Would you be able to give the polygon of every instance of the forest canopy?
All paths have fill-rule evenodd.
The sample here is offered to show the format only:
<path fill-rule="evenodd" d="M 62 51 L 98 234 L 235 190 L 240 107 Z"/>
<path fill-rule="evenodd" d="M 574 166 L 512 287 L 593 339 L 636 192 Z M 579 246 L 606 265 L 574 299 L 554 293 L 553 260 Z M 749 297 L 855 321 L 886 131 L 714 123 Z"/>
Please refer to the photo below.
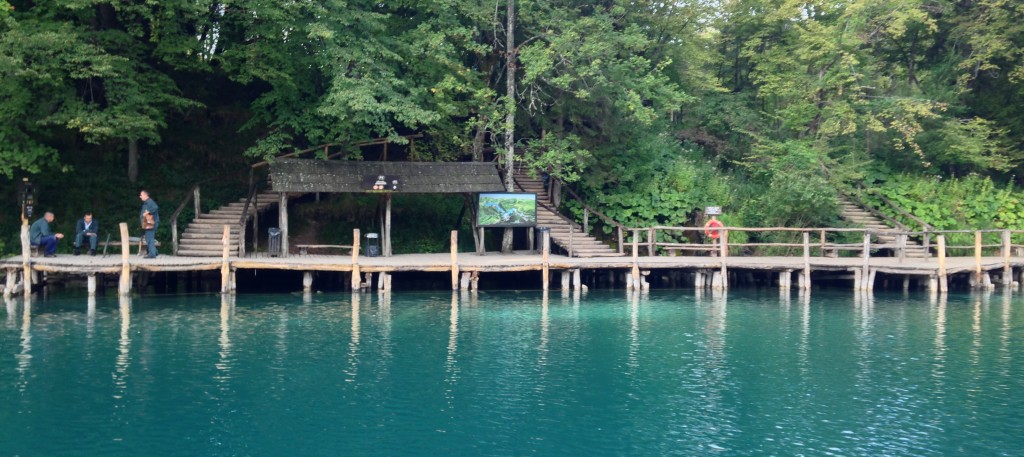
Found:
<path fill-rule="evenodd" d="M 326 143 L 353 144 L 381 137 L 401 148 L 414 133 L 422 138 L 402 153 L 410 160 L 478 160 L 502 154 L 511 112 L 517 160 L 547 169 L 624 224 L 683 223 L 706 204 L 724 205 L 741 223 L 806 225 L 826 222 L 836 192 L 916 177 L 986 177 L 1004 187 L 1018 184 L 1024 138 L 1024 116 L 1018 107 L 1024 94 L 1024 3 L 1013 0 L 741 0 L 621 1 L 520 0 L 513 5 L 514 29 L 509 29 L 507 0 L 327 1 L 168 0 L 156 2 L 0 0 L 0 178 L 12 189 L 21 176 L 68 177 L 101 163 L 105 179 L 166 187 L 165 193 L 186 192 L 197 169 L 210 176 L 255 160 Z M 348 153 L 358 159 L 364 151 L 354 146 Z"/>

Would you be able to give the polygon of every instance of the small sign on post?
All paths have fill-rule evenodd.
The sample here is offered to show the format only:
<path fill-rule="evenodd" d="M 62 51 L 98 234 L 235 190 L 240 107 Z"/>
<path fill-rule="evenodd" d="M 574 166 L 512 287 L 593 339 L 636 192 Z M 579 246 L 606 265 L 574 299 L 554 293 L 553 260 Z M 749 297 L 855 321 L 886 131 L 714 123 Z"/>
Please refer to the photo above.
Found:
<path fill-rule="evenodd" d="M 717 206 L 709 206 L 705 208 L 705 214 L 710 216 L 711 215 L 720 215 L 721 213 L 721 207 Z"/>

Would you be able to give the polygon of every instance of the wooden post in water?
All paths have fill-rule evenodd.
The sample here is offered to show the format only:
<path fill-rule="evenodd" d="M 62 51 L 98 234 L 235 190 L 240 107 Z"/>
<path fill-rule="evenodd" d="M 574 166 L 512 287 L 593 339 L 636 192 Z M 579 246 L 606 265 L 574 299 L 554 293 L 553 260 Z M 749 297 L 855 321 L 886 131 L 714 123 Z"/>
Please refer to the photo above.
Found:
<path fill-rule="evenodd" d="M 131 288 L 131 274 L 129 262 L 130 254 L 129 235 L 127 223 L 123 222 L 119 224 L 119 229 L 121 237 L 122 259 L 122 265 L 119 286 L 119 295 L 126 296 L 130 294 Z"/>
<path fill-rule="evenodd" d="M 550 231 L 544 231 L 542 238 L 542 289 L 545 291 L 549 290 L 550 274 L 549 266 L 550 244 Z"/>
<path fill-rule="evenodd" d="M 982 267 L 981 263 L 982 251 L 982 233 L 979 231 L 975 231 L 975 241 L 974 245 L 975 261 L 975 271 L 974 275 L 976 286 L 981 287 L 983 283 L 982 276 Z"/>
<path fill-rule="evenodd" d="M 938 262 L 938 288 L 939 292 L 944 293 L 948 292 L 948 279 L 946 269 L 946 248 L 944 235 L 941 234 L 936 237 Z"/>
<path fill-rule="evenodd" d="M 303 293 L 309 293 L 312 291 L 313 275 L 312 271 L 304 271 L 303 274 L 302 285 L 303 283 Z"/>
<path fill-rule="evenodd" d="M 97 284 L 96 277 L 96 273 L 87 273 L 87 296 L 94 297 L 96 293 Z"/>
<path fill-rule="evenodd" d="M 582 291 L 581 274 L 581 270 L 577 268 L 578 269 L 573 269 L 572 273 L 573 281 L 573 287 L 574 291 Z"/>
<path fill-rule="evenodd" d="M 452 230 L 450 237 L 450 244 L 451 280 L 452 290 L 458 290 L 460 285 L 459 282 L 458 249 L 458 230 Z"/>
<path fill-rule="evenodd" d="M 570 290 L 570 270 L 561 270 L 561 290 L 566 291 Z"/>
<path fill-rule="evenodd" d="M 1003 270 L 1001 282 L 1004 286 L 1008 286 L 1012 284 L 1013 280 L 1012 268 L 1010 264 L 1011 244 L 1011 235 L 1009 230 L 1004 230 L 1001 232 L 1002 238 L 1002 245 L 1001 252 L 1003 259 Z"/>
<path fill-rule="evenodd" d="M 226 224 L 223 226 L 222 245 L 221 282 L 221 293 L 224 294 L 229 293 L 231 289 L 230 284 L 230 268 L 228 259 L 229 253 L 229 248 L 230 226 Z"/>
<path fill-rule="evenodd" d="M 17 281 L 17 270 L 14 268 L 6 268 L 6 285 L 4 289 L 3 296 L 5 298 L 10 298 L 14 292 L 14 291 L 17 286 L 16 279 Z"/>
<path fill-rule="evenodd" d="M 22 280 L 24 297 L 26 302 L 30 301 L 32 286 L 32 273 L 30 260 L 31 254 L 31 249 L 29 235 L 29 228 L 27 221 L 21 225 L 20 239 L 22 247 Z"/>
<path fill-rule="evenodd" d="M 359 291 L 361 284 L 359 264 L 360 234 L 360 229 L 356 228 L 353 231 L 352 265 L 351 284 L 353 291 Z"/>
<path fill-rule="evenodd" d="M 279 223 L 281 234 L 281 242 L 280 246 L 281 250 L 280 256 L 287 257 L 289 253 L 289 246 L 288 242 L 289 238 L 288 221 L 288 194 L 282 191 L 279 195 Z"/>
<path fill-rule="evenodd" d="M 778 284 L 781 291 L 789 291 L 791 287 L 791 278 L 792 270 L 783 270 L 778 273 Z"/>

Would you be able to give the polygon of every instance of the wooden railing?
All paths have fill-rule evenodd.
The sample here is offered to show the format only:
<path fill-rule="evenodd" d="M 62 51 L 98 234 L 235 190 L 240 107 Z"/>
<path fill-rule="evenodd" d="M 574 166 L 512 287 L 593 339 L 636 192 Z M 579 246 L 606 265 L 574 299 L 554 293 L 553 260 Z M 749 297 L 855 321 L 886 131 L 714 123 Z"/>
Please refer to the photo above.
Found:
<path fill-rule="evenodd" d="M 880 230 L 857 228 L 790 228 L 780 227 L 762 228 L 740 227 L 724 227 L 720 229 L 721 237 L 716 241 L 685 243 L 670 241 L 659 241 L 659 234 L 663 234 L 662 238 L 680 238 L 707 239 L 703 227 L 684 227 L 657 226 L 625 229 L 631 234 L 629 243 L 637 249 L 643 248 L 648 256 L 673 255 L 679 252 L 691 252 L 697 255 L 734 255 L 763 256 L 762 248 L 800 248 L 807 256 L 815 253 L 819 256 L 833 257 L 844 251 L 853 252 L 866 257 L 873 251 L 889 249 L 902 261 L 906 258 L 909 238 L 927 233 L 943 239 L 940 256 L 945 257 L 952 252 L 965 252 L 962 256 L 982 257 L 986 252 L 991 255 L 997 253 L 1000 257 L 1024 256 L 1024 230 L 993 229 L 987 230 L 940 230 L 928 231 Z M 729 233 L 770 234 L 800 234 L 800 241 L 764 242 L 760 241 L 732 242 L 729 238 Z M 973 235 L 974 244 L 945 244 L 946 238 L 963 238 L 955 235 Z M 860 234 L 861 241 L 855 243 L 836 241 L 837 234 Z M 897 241 L 889 243 L 878 242 L 879 235 L 890 235 Z M 1017 243 L 1013 242 L 1014 236 L 1018 239 Z"/>
<path fill-rule="evenodd" d="M 589 216 L 593 214 L 606 224 L 615 228 L 617 235 L 617 248 L 619 255 L 624 253 L 624 241 L 626 226 L 612 219 L 599 211 L 593 209 L 589 206 L 569 187 L 563 185 L 556 177 L 549 177 L 546 190 L 550 199 L 546 202 L 538 201 L 538 204 L 554 213 L 569 223 L 570 229 L 569 245 L 567 249 L 570 257 L 574 254 L 573 242 L 576 229 L 580 229 L 583 235 L 588 235 L 590 227 Z M 559 195 L 562 189 L 567 192 L 571 198 L 583 208 L 582 224 L 578 224 L 575 220 L 561 213 L 558 209 L 561 203 L 556 196 L 556 188 Z M 514 179 L 515 184 L 521 191 L 525 191 L 521 183 Z"/>

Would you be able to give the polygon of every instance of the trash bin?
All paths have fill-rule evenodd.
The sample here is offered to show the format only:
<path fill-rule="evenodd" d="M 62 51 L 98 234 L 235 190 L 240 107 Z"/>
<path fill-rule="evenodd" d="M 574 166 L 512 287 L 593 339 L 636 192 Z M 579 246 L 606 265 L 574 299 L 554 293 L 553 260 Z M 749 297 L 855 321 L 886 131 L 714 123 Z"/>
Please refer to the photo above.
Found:
<path fill-rule="evenodd" d="M 543 244 L 544 234 L 546 233 L 550 234 L 551 227 L 536 227 L 537 233 L 534 240 L 535 247 L 535 251 L 539 253 L 543 251 Z"/>
<path fill-rule="evenodd" d="M 364 255 L 368 257 L 375 257 L 381 255 L 381 251 L 379 243 L 379 233 L 368 233 L 365 235 L 366 239 L 364 250 Z"/>
<path fill-rule="evenodd" d="M 268 229 L 268 252 L 270 256 L 279 256 L 281 253 L 281 244 L 282 234 L 280 228 L 272 227 Z"/>

